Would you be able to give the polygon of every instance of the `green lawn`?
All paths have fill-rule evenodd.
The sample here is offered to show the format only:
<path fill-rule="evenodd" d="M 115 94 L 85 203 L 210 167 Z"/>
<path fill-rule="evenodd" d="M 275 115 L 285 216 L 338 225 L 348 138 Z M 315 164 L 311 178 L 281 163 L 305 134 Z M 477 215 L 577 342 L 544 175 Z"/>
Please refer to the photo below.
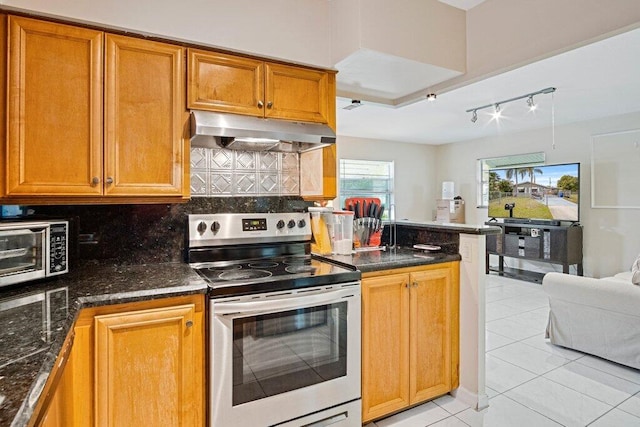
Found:
<path fill-rule="evenodd" d="M 504 210 L 504 205 L 508 203 L 515 203 L 515 207 L 513 211 L 513 216 L 520 218 L 554 219 L 553 218 L 550 211 L 546 205 L 535 200 L 525 197 L 503 197 L 503 198 L 489 201 L 488 217 L 503 217 L 508 216 L 508 211 Z"/>

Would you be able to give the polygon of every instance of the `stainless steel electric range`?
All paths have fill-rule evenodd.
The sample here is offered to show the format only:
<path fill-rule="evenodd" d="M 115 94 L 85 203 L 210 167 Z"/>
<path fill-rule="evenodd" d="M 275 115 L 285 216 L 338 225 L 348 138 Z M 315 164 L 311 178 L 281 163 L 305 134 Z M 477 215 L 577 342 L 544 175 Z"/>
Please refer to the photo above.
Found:
<path fill-rule="evenodd" d="M 248 213 L 236 214 L 189 215 L 188 262 L 210 285 L 210 425 L 227 427 L 240 426 L 361 426 L 360 330 L 361 326 L 360 273 L 314 257 L 310 253 L 311 231 L 309 213 Z"/>

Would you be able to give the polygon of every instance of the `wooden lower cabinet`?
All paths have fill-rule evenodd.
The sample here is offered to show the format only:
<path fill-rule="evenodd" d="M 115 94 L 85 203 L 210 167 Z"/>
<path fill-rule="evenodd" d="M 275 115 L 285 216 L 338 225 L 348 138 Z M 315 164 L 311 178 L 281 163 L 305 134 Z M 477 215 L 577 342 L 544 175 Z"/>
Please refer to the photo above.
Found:
<path fill-rule="evenodd" d="M 362 327 L 362 386 L 363 422 L 367 422 L 447 393 L 458 385 L 459 336 L 459 262 L 446 263 L 363 274 L 362 287 L 363 306 Z"/>
<path fill-rule="evenodd" d="M 87 309 L 82 311 L 74 329 L 75 337 L 71 354 L 42 425 L 47 427 L 64 426 L 135 426 L 142 425 L 165 426 L 203 426 L 205 422 L 204 391 L 205 354 L 204 349 L 204 297 L 199 295 Z"/>

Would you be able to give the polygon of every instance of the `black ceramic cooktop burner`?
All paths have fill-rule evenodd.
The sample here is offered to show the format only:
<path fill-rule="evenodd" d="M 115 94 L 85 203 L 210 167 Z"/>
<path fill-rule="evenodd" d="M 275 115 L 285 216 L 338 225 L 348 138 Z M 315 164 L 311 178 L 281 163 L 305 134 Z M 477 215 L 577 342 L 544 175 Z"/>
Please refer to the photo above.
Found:
<path fill-rule="evenodd" d="M 212 267 L 208 267 L 207 270 L 214 272 L 214 273 L 220 271 L 225 271 L 241 269 L 243 267 L 239 264 L 233 264 L 229 265 L 220 266 Z"/>
<path fill-rule="evenodd" d="M 311 265 L 311 258 L 301 257 L 295 258 L 297 257 L 293 257 L 291 258 L 287 258 L 283 260 L 283 264 L 288 265 Z"/>
<path fill-rule="evenodd" d="M 301 265 L 290 265 L 285 268 L 285 271 L 292 274 L 309 273 L 314 274 L 316 270 L 316 267 L 311 266 L 313 265 L 299 264 Z"/>
<path fill-rule="evenodd" d="M 247 265 L 251 268 L 260 269 L 268 269 L 273 268 L 278 266 L 278 262 L 265 261 L 261 261 L 259 262 L 252 262 Z"/>
<path fill-rule="evenodd" d="M 236 280 L 242 280 L 257 279 L 262 278 L 269 277 L 273 274 L 271 272 L 262 270 L 254 269 L 242 269 L 238 270 L 234 270 L 226 271 L 222 273 L 218 276 L 219 279 L 227 281 Z"/>

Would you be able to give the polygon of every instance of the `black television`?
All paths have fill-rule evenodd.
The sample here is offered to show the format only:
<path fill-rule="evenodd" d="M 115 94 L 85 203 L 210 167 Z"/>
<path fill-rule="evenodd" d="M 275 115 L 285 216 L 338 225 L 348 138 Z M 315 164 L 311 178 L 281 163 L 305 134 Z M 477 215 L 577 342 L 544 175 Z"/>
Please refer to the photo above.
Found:
<path fill-rule="evenodd" d="M 489 170 L 488 207 L 488 216 L 492 218 L 507 218 L 521 222 L 532 222 L 558 224 L 562 222 L 578 222 L 580 218 L 580 162 L 563 164 L 531 166 L 516 166 L 509 168 Z"/>

